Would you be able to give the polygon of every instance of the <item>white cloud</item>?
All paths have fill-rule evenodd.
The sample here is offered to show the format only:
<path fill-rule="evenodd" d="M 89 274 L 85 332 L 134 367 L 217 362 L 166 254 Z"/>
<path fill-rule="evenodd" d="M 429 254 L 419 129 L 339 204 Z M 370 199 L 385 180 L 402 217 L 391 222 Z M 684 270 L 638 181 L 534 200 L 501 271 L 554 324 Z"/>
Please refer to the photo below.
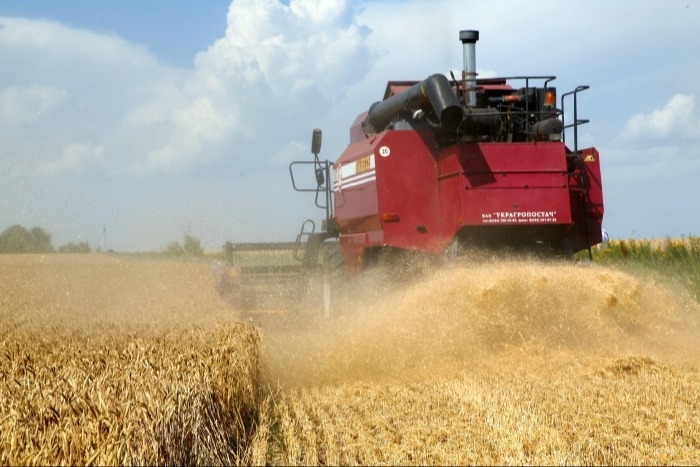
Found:
<path fill-rule="evenodd" d="M 66 90 L 50 86 L 36 84 L 27 86 L 12 85 L 0 91 L 0 120 L 3 126 L 27 124 L 38 120 L 45 117 L 63 102 L 66 97 Z"/>
<path fill-rule="evenodd" d="M 688 178 L 693 179 L 700 174 L 700 160 L 695 153 L 687 151 L 685 146 L 677 144 L 662 146 L 650 146 L 642 149 L 618 148 L 605 148 L 604 153 L 607 158 L 604 176 L 611 186 L 619 186 L 626 182 L 642 183 L 655 191 L 659 191 L 659 183 L 679 181 Z M 657 185 L 653 186 L 656 180 Z"/>
<path fill-rule="evenodd" d="M 280 167 L 287 167 L 290 162 L 302 159 L 306 156 L 310 155 L 310 144 L 305 144 L 297 140 L 292 140 L 283 146 L 274 154 L 273 154 L 271 159 L 273 164 Z"/>
<path fill-rule="evenodd" d="M 0 165 L 7 168 L 0 176 L 0 194 L 4 205 L 13 207 L 2 215 L 14 222 L 35 222 L 50 213 L 55 222 L 42 221 L 50 231 L 67 226 L 61 219 L 85 219 L 97 215 L 96 223 L 138 222 L 138 228 L 121 228 L 122 235 L 144 236 L 153 222 L 167 218 L 169 227 L 183 230 L 194 212 L 220 218 L 219 231 L 203 239 L 210 244 L 221 245 L 221 230 L 230 230 L 233 221 L 240 235 L 251 235 L 250 229 L 268 225 L 267 235 L 280 236 L 280 227 L 296 216 L 294 208 L 280 215 L 279 192 L 291 191 L 286 166 L 290 160 L 309 156 L 307 144 L 296 141 L 309 137 L 313 119 L 323 118 L 346 87 L 362 78 L 367 67 L 366 31 L 354 24 L 345 1 L 310 2 L 293 0 L 288 6 L 274 0 L 235 0 L 229 9 L 227 34 L 196 57 L 194 69 L 184 70 L 161 65 L 143 46 L 130 43 L 114 35 L 104 35 L 73 28 L 51 21 L 0 17 L 0 122 L 15 121 L 10 140 L 0 146 Z M 177 210 L 194 199 L 201 201 L 184 213 Z M 275 218 L 275 229 L 269 229 L 271 216 Z M 295 222 L 287 225 L 291 232 L 298 228 Z M 85 199 L 91 199 L 91 206 L 81 206 Z M 162 231 L 148 237 L 162 238 Z M 296 205 L 304 211 L 307 202 Z M 208 199 L 211 207 L 200 204 Z"/>
<path fill-rule="evenodd" d="M 226 34 L 196 56 L 192 70 L 165 66 L 144 47 L 117 37 L 73 28 L 51 21 L 0 17 L 0 122 L 5 130 L 0 148 L 0 196 L 5 206 L 21 206 L 1 212 L 3 218 L 23 223 L 23 216 L 75 218 L 77 214 L 96 222 L 95 233 L 107 222 L 117 238 L 115 223 L 122 222 L 123 244 L 115 248 L 139 248 L 141 238 L 148 235 L 150 247 L 176 239 L 195 215 L 208 218 L 207 233 L 196 230 L 210 247 L 217 247 L 226 240 L 287 239 L 297 233 L 297 221 L 317 214 L 310 201 L 293 193 L 285 166 L 293 159 L 310 159 L 309 142 L 312 128 L 321 127 L 325 133 L 322 157 L 334 160 L 345 149 L 352 120 L 383 94 L 387 79 L 421 80 L 432 74 L 461 70 L 462 58 L 459 29 L 478 29 L 481 33 L 476 59 L 480 76 L 557 74 L 560 93 L 584 83 L 592 86 L 580 103 L 583 118 L 591 119 L 580 138 L 602 148 L 614 146 L 616 135 L 624 135 L 627 142 L 655 140 L 648 151 L 613 150 L 600 152 L 605 165 L 613 164 L 605 197 L 623 197 L 629 180 L 674 179 L 673 167 L 685 166 L 684 176 L 698 171 L 693 161 L 700 128 L 694 99 L 700 92 L 697 61 L 691 52 L 700 46 L 696 32 L 700 9 L 686 1 L 670 0 L 664 7 L 664 22 L 658 23 L 658 6 L 634 3 L 635 15 L 629 15 L 630 4 L 598 0 L 563 5 L 553 0 L 536 0 L 525 8 L 516 1 L 394 0 L 351 2 L 347 0 L 234 0 L 228 9 Z M 546 18 L 547 28 L 529 27 Z M 667 102 L 658 102 L 659 95 L 674 96 Z M 91 199 L 91 206 L 83 206 L 81 199 Z M 165 223 L 174 233 L 163 233 Z"/>
<path fill-rule="evenodd" d="M 152 97 L 157 89 L 182 78 L 183 73 L 179 70 L 165 68 L 141 46 L 130 43 L 116 36 L 108 36 L 84 30 L 70 28 L 52 21 L 15 18 L 0 18 L 0 101 L 0 120 L 5 128 L 12 127 L 11 151 L 0 145 L 0 161 L 11 160 L 18 173 L 34 174 L 37 167 L 43 168 L 39 172 L 49 175 L 66 174 L 71 167 L 80 175 L 87 166 L 118 173 L 143 158 L 147 148 L 159 143 L 152 133 L 146 139 L 127 131 L 129 114 Z M 75 149 L 81 145 L 104 148 L 101 152 L 88 151 L 78 155 Z"/>
<path fill-rule="evenodd" d="M 333 22 L 345 12 L 347 0 L 291 0 L 289 5 L 292 12 L 297 16 L 301 18 L 309 18 L 312 22 L 316 24 Z"/>
<path fill-rule="evenodd" d="M 224 37 L 213 44 L 207 52 L 199 54 L 196 61 L 198 72 L 208 78 L 216 76 L 217 87 L 223 78 L 231 91 L 255 91 L 288 101 L 298 98 L 297 90 L 304 90 L 315 84 L 318 91 L 324 94 L 332 93 L 329 84 L 344 85 L 348 81 L 362 76 L 363 65 L 357 63 L 367 54 L 363 48 L 363 32 L 355 24 L 343 25 L 346 6 L 344 1 L 324 1 L 315 7 L 308 1 L 292 1 L 288 7 L 276 0 L 237 0 L 231 4 L 228 15 L 228 26 Z"/>
<path fill-rule="evenodd" d="M 212 157 L 205 152 L 210 145 L 215 145 L 225 141 L 227 137 L 235 128 L 235 116 L 221 112 L 217 112 L 209 99 L 205 97 L 195 97 L 188 108 L 180 108 L 173 111 L 169 116 L 169 123 L 171 127 L 171 136 L 164 146 L 159 147 L 147 155 L 147 169 L 158 171 L 162 170 L 169 173 L 184 173 L 190 167 L 203 159 L 208 159 Z"/>
<path fill-rule="evenodd" d="M 624 140 L 677 138 L 684 139 L 700 139 L 700 119 L 694 112 L 695 96 L 681 93 L 677 93 L 663 107 L 646 114 L 638 113 L 631 117 L 624 128 L 622 136 Z"/>
<path fill-rule="evenodd" d="M 100 160 L 105 150 L 100 147 L 93 147 L 87 144 L 79 143 L 72 143 L 62 150 L 59 157 L 52 160 L 40 162 L 38 169 L 39 173 L 51 176 L 71 175 L 69 176 L 82 175 L 86 171 L 89 166 L 94 164 Z"/>

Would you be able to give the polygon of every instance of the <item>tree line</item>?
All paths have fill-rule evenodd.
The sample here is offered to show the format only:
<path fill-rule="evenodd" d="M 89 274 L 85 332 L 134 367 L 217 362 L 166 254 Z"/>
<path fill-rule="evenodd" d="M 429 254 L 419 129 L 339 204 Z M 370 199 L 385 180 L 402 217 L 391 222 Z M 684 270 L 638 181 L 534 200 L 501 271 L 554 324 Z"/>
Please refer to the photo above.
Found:
<path fill-rule="evenodd" d="M 89 242 L 69 243 L 54 249 L 51 234 L 41 227 L 35 227 L 30 230 L 18 224 L 8 228 L 0 234 L 0 254 L 25 253 L 92 253 Z M 203 256 L 204 252 L 199 238 L 186 231 L 182 243 L 175 241 L 168 244 L 162 253 L 167 256 Z"/>
<path fill-rule="evenodd" d="M 88 242 L 74 243 L 69 243 L 61 246 L 57 249 L 53 246 L 51 234 L 41 227 L 35 227 L 30 230 L 18 224 L 8 228 L 0 234 L 0 254 L 17 253 L 90 253 L 91 249 Z"/>

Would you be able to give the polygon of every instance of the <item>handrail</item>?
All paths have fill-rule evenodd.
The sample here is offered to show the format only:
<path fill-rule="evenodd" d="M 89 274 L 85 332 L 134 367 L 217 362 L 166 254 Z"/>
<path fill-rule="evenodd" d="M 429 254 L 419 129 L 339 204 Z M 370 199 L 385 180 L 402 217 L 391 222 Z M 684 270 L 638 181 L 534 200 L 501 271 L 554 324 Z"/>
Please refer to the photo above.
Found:
<path fill-rule="evenodd" d="M 574 153 L 577 158 L 578 156 L 578 126 L 588 123 L 591 120 L 585 119 L 578 119 L 577 108 L 577 97 L 578 93 L 588 89 L 591 86 L 585 85 L 580 85 L 572 91 L 562 94 L 560 101 L 561 101 L 562 121 L 564 130 L 573 127 L 574 131 Z M 566 125 L 565 120 L 565 98 L 573 94 L 574 108 L 574 121 L 572 124 Z M 566 143 L 566 131 L 563 131 L 562 137 L 562 141 Z"/>
<path fill-rule="evenodd" d="M 588 200 L 587 180 L 585 180 L 586 172 L 579 153 L 578 142 L 578 127 L 583 124 L 589 123 L 589 119 L 579 119 L 577 111 L 577 96 L 579 92 L 589 89 L 589 85 L 580 85 L 573 90 L 561 96 L 562 118 L 562 123 L 564 123 L 564 107 L 565 97 L 573 95 L 574 115 L 574 122 L 568 125 L 564 124 L 563 139 L 565 143 L 565 129 L 573 127 L 574 133 L 574 158 L 579 167 L 580 184 L 583 198 L 585 218 L 585 228 L 586 242 L 588 245 L 589 260 L 593 260 L 592 251 L 590 245 L 590 232 L 588 216 Z"/>
<path fill-rule="evenodd" d="M 312 192 L 316 193 L 315 200 L 315 205 L 320 208 L 325 210 L 326 219 L 331 219 L 333 215 L 332 190 L 333 190 L 332 184 L 331 171 L 332 164 L 329 160 L 323 161 L 316 160 L 312 161 L 294 161 L 289 164 L 289 169 L 293 190 L 300 192 Z M 314 165 L 316 172 L 316 176 L 317 186 L 313 188 L 298 187 L 294 178 L 293 165 Z M 321 202 L 318 200 L 322 191 L 325 199 Z"/>

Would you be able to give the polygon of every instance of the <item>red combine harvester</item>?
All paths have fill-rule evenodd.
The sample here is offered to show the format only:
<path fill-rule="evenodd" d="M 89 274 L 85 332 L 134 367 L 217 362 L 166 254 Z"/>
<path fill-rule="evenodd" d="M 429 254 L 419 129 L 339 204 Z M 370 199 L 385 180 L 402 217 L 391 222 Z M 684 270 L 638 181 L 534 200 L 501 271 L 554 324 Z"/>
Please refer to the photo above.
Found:
<path fill-rule="evenodd" d="M 335 163 L 319 160 L 321 132 L 314 129 L 312 144 L 313 161 L 294 162 L 289 166 L 294 190 L 316 192 L 316 204 L 327 212 L 321 229 L 316 233 L 314 221 L 306 220 L 292 249 L 300 264 L 292 275 L 308 283 L 311 272 L 334 272 L 342 263 L 351 275 L 376 262 L 416 254 L 438 255 L 467 252 L 474 248 L 493 248 L 540 253 L 549 256 L 568 256 L 602 242 L 603 198 L 598 150 L 578 147 L 578 126 L 588 122 L 577 115 L 577 95 L 589 86 L 582 86 L 561 95 L 558 108 L 554 76 L 523 76 L 477 79 L 474 48 L 479 36 L 478 31 L 464 30 L 458 34 L 463 45 L 464 63 L 461 79 L 435 74 L 422 81 L 389 81 L 382 100 L 371 105 L 368 111 L 358 116 L 350 130 L 350 144 Z M 298 165 L 314 165 L 317 186 L 305 188 L 294 182 Z M 237 279 L 219 281 L 222 287 L 243 287 L 243 278 L 272 272 L 259 269 L 241 270 Z M 572 101 L 572 122 L 565 123 L 564 101 Z M 247 248 L 228 243 L 227 256 L 232 263 L 232 252 Z M 573 134 L 572 146 L 566 144 L 567 129 Z M 319 262 L 320 252 L 324 250 L 326 259 Z"/>

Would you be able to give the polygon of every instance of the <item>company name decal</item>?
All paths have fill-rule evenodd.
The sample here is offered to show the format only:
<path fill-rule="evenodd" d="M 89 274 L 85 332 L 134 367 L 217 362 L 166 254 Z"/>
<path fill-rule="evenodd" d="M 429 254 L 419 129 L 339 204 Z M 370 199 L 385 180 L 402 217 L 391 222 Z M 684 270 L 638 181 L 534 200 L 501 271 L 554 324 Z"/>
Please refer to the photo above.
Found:
<path fill-rule="evenodd" d="M 490 213 L 482 213 L 482 223 L 506 224 L 529 223 L 557 223 L 557 211 L 523 211 L 503 212 L 497 211 Z"/>
<path fill-rule="evenodd" d="M 371 156 L 367 156 L 357 160 L 355 163 L 356 169 L 356 173 L 360 173 L 368 171 L 372 168 L 373 164 L 370 162 L 373 162 L 373 158 Z"/>
<path fill-rule="evenodd" d="M 375 161 L 374 154 L 363 157 L 353 162 L 341 166 L 334 169 L 334 191 L 338 192 L 344 189 L 350 188 L 363 185 L 372 182 L 376 180 Z"/>

